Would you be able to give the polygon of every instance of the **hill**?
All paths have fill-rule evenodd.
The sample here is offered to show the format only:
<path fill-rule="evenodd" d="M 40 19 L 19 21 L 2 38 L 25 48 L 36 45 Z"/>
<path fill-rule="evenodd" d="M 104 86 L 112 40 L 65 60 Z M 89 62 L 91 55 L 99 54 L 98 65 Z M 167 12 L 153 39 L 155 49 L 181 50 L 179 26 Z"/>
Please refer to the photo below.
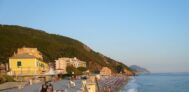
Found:
<path fill-rule="evenodd" d="M 133 70 L 136 74 L 140 74 L 149 73 L 151 72 L 146 69 L 136 65 L 131 65 L 129 68 Z"/>
<path fill-rule="evenodd" d="M 50 34 L 40 30 L 14 25 L 0 25 L 0 44 L 1 42 L 0 49 L 0 62 L 4 62 L 2 63 L 8 62 L 8 58 L 13 55 L 14 52 L 18 50 L 16 49 L 24 46 L 27 47 L 33 47 L 38 48 L 39 51 L 42 52 L 43 57 L 46 62 L 54 62 L 57 58 L 64 57 L 76 57 L 80 59 L 81 60 L 86 61 L 89 69 L 93 72 L 97 72 L 104 66 L 106 66 L 112 69 L 114 73 L 122 71 L 125 69 L 130 70 L 127 66 L 120 62 L 118 62 L 97 52 L 94 51 L 84 44 L 80 42 L 77 40 L 67 37 L 59 35 L 54 34 Z"/>

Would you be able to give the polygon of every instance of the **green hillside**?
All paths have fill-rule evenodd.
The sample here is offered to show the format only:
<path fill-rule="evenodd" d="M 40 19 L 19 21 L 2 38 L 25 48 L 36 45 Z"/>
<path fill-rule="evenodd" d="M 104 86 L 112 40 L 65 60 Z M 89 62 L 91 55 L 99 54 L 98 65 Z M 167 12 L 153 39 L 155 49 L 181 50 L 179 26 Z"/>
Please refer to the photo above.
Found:
<path fill-rule="evenodd" d="M 76 40 L 72 39 L 68 37 L 52 34 L 47 33 L 43 31 L 25 27 L 9 25 L 0 25 L 0 62 L 4 62 L 2 63 L 8 62 L 8 58 L 13 55 L 14 52 L 17 51 L 17 48 L 20 48 L 24 46 L 27 47 L 33 47 L 38 48 L 39 51 L 42 52 L 43 57 L 46 62 L 55 62 L 53 61 L 60 57 L 75 57 L 79 58 L 79 59 L 87 62 L 88 66 L 89 69 L 94 72 L 98 71 L 102 66 L 106 66 L 111 68 L 114 72 L 119 72 L 124 69 L 128 69 L 129 68 L 125 65 L 94 51 L 82 43 Z"/>

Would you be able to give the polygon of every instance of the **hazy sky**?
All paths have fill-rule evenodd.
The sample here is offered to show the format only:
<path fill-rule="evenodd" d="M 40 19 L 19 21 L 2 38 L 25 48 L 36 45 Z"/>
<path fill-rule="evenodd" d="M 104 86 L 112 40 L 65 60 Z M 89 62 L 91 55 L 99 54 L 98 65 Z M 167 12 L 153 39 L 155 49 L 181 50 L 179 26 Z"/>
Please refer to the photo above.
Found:
<path fill-rule="evenodd" d="M 43 30 L 50 33 L 60 34 L 66 36 L 77 39 L 86 44 L 90 47 L 96 51 L 100 52 L 112 58 L 123 62 L 128 65 L 136 64 L 144 67 L 148 69 L 153 72 L 189 72 L 189 0 L 0 0 L 0 24 L 11 24 L 25 26 Z"/>

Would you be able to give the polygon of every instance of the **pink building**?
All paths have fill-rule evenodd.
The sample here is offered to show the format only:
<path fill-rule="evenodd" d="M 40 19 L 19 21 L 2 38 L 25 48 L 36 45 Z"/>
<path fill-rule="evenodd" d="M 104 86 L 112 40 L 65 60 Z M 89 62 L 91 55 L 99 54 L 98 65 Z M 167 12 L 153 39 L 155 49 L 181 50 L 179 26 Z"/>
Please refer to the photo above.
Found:
<path fill-rule="evenodd" d="M 103 67 L 100 72 L 100 75 L 110 76 L 112 73 L 111 69 L 110 69 L 107 67 Z"/>
<path fill-rule="evenodd" d="M 65 74 L 66 73 L 67 61 L 68 63 L 67 58 L 60 58 L 57 60 L 55 60 L 55 65 L 56 73 L 60 73 Z"/>

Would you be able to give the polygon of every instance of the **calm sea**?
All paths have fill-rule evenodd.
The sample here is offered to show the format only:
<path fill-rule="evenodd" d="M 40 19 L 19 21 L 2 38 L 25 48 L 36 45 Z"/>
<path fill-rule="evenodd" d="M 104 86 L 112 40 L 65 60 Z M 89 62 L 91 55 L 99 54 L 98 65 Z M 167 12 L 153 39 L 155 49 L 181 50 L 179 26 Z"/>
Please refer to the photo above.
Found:
<path fill-rule="evenodd" d="M 129 83 L 119 92 L 189 92 L 189 73 L 155 73 L 157 74 L 152 74 L 136 76 L 137 77 L 131 77 Z"/>

